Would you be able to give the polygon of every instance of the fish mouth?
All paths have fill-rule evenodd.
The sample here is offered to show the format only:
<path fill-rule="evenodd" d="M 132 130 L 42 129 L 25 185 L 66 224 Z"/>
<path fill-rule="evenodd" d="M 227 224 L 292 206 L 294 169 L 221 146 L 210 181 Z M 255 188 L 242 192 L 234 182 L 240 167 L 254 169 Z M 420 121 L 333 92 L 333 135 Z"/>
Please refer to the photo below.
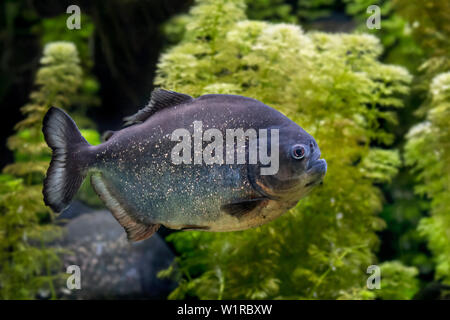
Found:
<path fill-rule="evenodd" d="M 315 160 L 311 160 L 308 165 L 307 174 L 311 177 L 309 182 L 304 186 L 306 187 L 311 187 L 316 185 L 320 183 L 325 175 L 327 170 L 327 164 L 325 159 L 317 159 Z"/>

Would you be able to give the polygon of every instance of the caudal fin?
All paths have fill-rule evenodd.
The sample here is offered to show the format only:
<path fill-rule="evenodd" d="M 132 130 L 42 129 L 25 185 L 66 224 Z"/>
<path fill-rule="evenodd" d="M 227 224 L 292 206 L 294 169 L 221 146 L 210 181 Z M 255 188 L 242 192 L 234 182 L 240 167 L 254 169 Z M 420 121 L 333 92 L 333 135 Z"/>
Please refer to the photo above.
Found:
<path fill-rule="evenodd" d="M 44 183 L 43 193 L 45 204 L 51 208 L 54 212 L 62 212 L 69 204 L 81 185 L 87 173 L 86 167 L 87 157 L 83 155 L 89 146 L 88 142 L 84 139 L 73 120 L 62 110 L 54 107 L 51 107 L 45 116 L 43 122 L 43 134 L 48 145 L 52 150 L 52 158 Z"/>

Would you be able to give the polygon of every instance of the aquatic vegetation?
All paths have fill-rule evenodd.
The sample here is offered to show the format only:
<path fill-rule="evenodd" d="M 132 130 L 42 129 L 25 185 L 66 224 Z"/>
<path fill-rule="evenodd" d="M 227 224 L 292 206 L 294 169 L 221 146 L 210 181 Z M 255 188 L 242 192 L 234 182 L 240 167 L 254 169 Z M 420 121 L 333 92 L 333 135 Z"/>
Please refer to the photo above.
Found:
<path fill-rule="evenodd" d="M 76 46 L 79 57 L 79 63 L 83 73 L 77 94 L 71 98 L 71 103 L 68 109 L 77 123 L 83 128 L 94 130 L 96 129 L 96 125 L 93 120 L 87 116 L 87 112 L 90 108 L 100 106 L 100 100 L 98 95 L 99 85 L 97 78 L 93 74 L 94 61 L 92 56 L 92 42 L 94 26 L 89 16 L 83 14 L 82 28 L 74 32 L 68 32 L 66 25 L 67 14 L 63 14 L 58 16 L 42 20 L 34 29 L 36 34 L 41 35 L 40 39 L 43 46 L 50 43 L 60 41 L 66 41 L 71 43 Z"/>
<path fill-rule="evenodd" d="M 68 106 L 71 98 L 75 95 L 81 83 L 81 77 L 82 71 L 79 65 L 79 60 L 75 46 L 70 43 L 51 43 L 45 47 L 43 56 L 41 60 L 42 66 L 37 73 L 35 83 L 39 89 L 30 94 L 30 102 L 21 109 L 26 118 L 17 124 L 15 128 L 18 132 L 8 140 L 8 147 L 15 152 L 16 157 L 24 158 L 23 161 L 14 163 L 5 167 L 4 172 L 17 175 L 22 177 L 27 176 L 29 180 L 35 175 L 41 182 L 47 168 L 50 151 L 43 140 L 41 130 L 43 118 L 48 109 L 53 105 Z"/>
<path fill-rule="evenodd" d="M 1 190 L 0 203 L 0 297 L 4 299 L 33 299 L 39 291 L 42 297 L 56 297 L 53 282 L 61 277 L 61 265 L 59 261 L 60 249 L 48 246 L 49 242 L 61 236 L 62 229 L 52 223 L 54 219 L 52 212 L 44 204 L 42 197 L 42 183 L 50 158 L 50 150 L 45 144 L 41 130 L 43 116 L 51 105 L 69 106 L 71 98 L 75 96 L 80 86 L 82 73 L 76 48 L 71 42 L 57 42 L 46 45 L 41 62 L 42 66 L 38 71 L 35 79 L 36 89 L 30 95 L 30 102 L 21 109 L 26 118 L 16 125 L 17 133 L 8 139 L 8 147 L 14 152 L 15 162 L 5 167 L 0 179 Z"/>
<path fill-rule="evenodd" d="M 396 123 L 395 110 L 403 105 L 401 96 L 407 94 L 411 76 L 405 68 L 383 64 L 378 61 L 382 48 L 378 39 L 370 35 L 311 33 L 305 34 L 300 27 L 288 24 L 273 24 L 245 19 L 243 1 L 200 0 L 192 10 L 184 40 L 160 57 L 155 84 L 197 96 L 206 93 L 234 93 L 256 98 L 288 115 L 315 137 L 329 165 L 329 170 L 323 185 L 301 202 L 290 213 L 265 226 L 243 232 L 215 234 L 193 232 L 173 234 L 169 237 L 179 252 L 178 265 L 162 274 L 177 273 L 181 283 L 170 297 L 181 298 L 192 295 L 201 298 L 336 298 L 346 292 L 360 292 L 365 289 L 366 268 L 374 262 L 373 252 L 379 243 L 375 232 L 385 225 L 376 215 L 382 205 L 380 190 L 374 185 L 380 181 L 388 182 L 396 172 L 400 163 L 397 151 L 386 149 L 394 137 L 380 126 L 380 121 Z M 225 15 L 225 8 L 236 13 Z M 375 141 L 377 148 L 370 147 Z"/>
<path fill-rule="evenodd" d="M 419 282 L 417 278 L 418 272 L 417 268 L 404 266 L 400 261 L 389 261 L 381 264 L 380 263 L 381 273 L 384 280 L 381 283 L 381 290 L 376 290 L 375 293 L 378 298 L 385 300 L 405 300 L 412 299 L 419 289 Z"/>
<path fill-rule="evenodd" d="M 435 75 L 450 70 L 450 61 L 448 53 L 450 49 L 450 25 L 448 22 L 450 19 L 450 3 L 447 1 L 433 0 L 416 1 L 400 0 L 393 0 L 399 15 L 409 22 L 411 34 L 424 53 L 426 60 L 420 66 L 418 71 L 424 74 L 424 79 L 419 79 L 421 80 L 418 86 L 426 91 L 431 80 Z"/>
<path fill-rule="evenodd" d="M 430 86 L 429 99 L 424 107 L 426 112 L 426 119 L 412 128 L 407 136 L 408 141 L 405 147 L 405 162 L 412 166 L 417 179 L 416 192 L 430 199 L 430 217 L 425 217 L 420 221 L 419 230 L 428 240 L 429 246 L 433 253 L 436 266 L 436 279 L 442 279 L 445 283 L 450 284 L 450 165 L 450 132 L 449 128 L 450 118 L 450 72 L 437 75 L 432 81 Z"/>
<path fill-rule="evenodd" d="M 55 273 L 61 267 L 58 255 L 59 251 L 45 245 L 61 235 L 62 230 L 50 223 L 50 214 L 48 209 L 43 205 L 40 185 L 28 185 L 21 179 L 3 173 L 0 177 L 0 299 L 34 299 L 39 291 L 43 297 L 55 296 L 53 281 L 60 277 L 59 273 Z"/>
<path fill-rule="evenodd" d="M 346 13 L 354 17 L 357 24 L 356 32 L 367 32 L 377 36 L 380 40 L 383 46 L 383 60 L 389 63 L 400 63 L 414 73 L 420 64 L 420 60 L 423 54 L 422 49 L 415 40 L 412 34 L 414 28 L 409 21 L 399 14 L 400 9 L 405 5 L 399 1 L 382 0 L 375 3 L 370 0 L 345 0 L 346 8 Z M 367 8 L 374 4 L 379 5 L 381 16 L 381 29 L 367 29 L 366 22 L 368 17 Z M 410 3 L 413 1 L 402 1 Z"/>

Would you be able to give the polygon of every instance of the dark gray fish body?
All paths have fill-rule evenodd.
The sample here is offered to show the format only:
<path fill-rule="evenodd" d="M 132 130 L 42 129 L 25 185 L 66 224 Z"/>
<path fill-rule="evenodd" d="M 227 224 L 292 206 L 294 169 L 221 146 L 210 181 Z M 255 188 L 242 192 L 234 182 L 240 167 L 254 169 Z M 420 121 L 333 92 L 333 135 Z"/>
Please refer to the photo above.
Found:
<path fill-rule="evenodd" d="M 189 96 L 162 90 L 154 92 L 150 105 L 128 119 L 129 126 L 110 135 L 108 140 L 97 146 L 91 146 L 72 133 L 74 122 L 58 109 L 51 109 L 44 122 L 44 132 L 47 142 L 54 151 L 53 159 L 44 188 L 44 199 L 56 211 L 61 211 L 70 201 L 70 194 L 76 192 L 77 186 L 88 172 L 92 173 L 91 179 L 93 187 L 117 219 L 125 228 L 131 240 L 145 239 L 156 231 L 160 224 L 175 229 L 195 229 L 213 231 L 228 231 L 241 230 L 260 225 L 274 219 L 293 206 L 322 179 L 326 169 L 326 162 L 320 159 L 320 150 L 312 137 L 296 124 L 280 113 L 256 100 L 235 95 L 207 95 L 194 99 Z M 261 175 L 262 164 L 249 161 L 249 146 L 252 136 L 245 141 L 245 163 L 207 164 L 201 160 L 194 163 L 200 149 L 200 155 L 209 142 L 201 142 L 199 149 L 193 146 L 191 155 L 192 162 L 175 164 L 172 158 L 172 152 L 180 140 L 173 141 L 172 133 L 176 130 L 184 127 L 194 136 L 194 121 L 201 122 L 202 133 L 210 129 L 218 129 L 225 140 L 227 129 L 267 130 L 270 141 L 272 129 L 279 131 L 279 169 L 275 174 Z M 66 132 L 59 133 L 51 119 L 59 119 L 68 122 Z M 268 143 L 258 135 L 256 144 Z M 64 154 L 64 161 L 57 159 L 58 153 Z M 68 144 L 63 141 L 70 131 Z M 226 158 L 224 141 L 224 163 Z"/>

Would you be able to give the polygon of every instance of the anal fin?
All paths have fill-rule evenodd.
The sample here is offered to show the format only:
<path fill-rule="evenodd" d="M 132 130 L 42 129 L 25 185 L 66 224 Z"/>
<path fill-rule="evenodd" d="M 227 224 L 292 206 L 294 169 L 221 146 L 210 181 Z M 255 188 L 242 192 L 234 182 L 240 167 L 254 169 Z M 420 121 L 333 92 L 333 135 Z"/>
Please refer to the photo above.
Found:
<path fill-rule="evenodd" d="M 112 213 L 115 218 L 126 231 L 128 240 L 133 241 L 138 241 L 146 239 L 152 236 L 159 228 L 161 224 L 144 224 L 136 220 L 131 213 L 127 211 L 124 207 L 111 192 L 104 181 L 101 174 L 96 173 L 91 176 L 91 183 L 94 189 L 106 206 Z"/>

